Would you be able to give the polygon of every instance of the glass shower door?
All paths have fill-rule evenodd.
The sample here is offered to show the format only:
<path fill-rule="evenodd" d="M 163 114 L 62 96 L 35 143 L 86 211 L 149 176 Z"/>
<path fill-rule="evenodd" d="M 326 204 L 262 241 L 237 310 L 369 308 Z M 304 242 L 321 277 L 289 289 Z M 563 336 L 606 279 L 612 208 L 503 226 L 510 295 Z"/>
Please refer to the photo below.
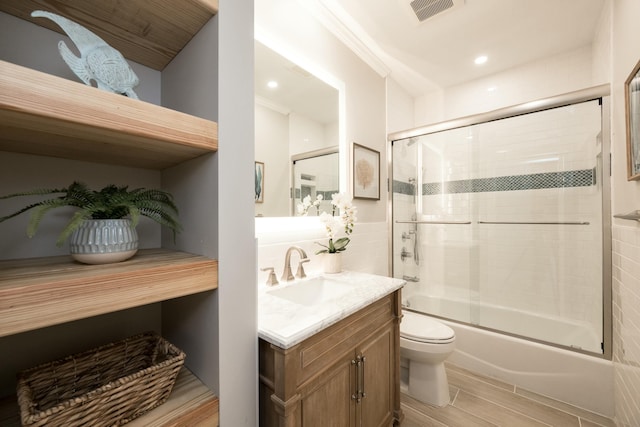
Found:
<path fill-rule="evenodd" d="M 468 323 L 472 323 L 473 307 L 469 301 L 476 299 L 478 281 L 475 280 L 477 268 L 477 251 L 471 219 L 471 194 L 447 190 L 447 184 L 471 177 L 474 153 L 470 137 L 476 128 L 472 126 L 393 142 L 393 196 L 394 276 L 406 279 L 408 283 L 403 290 L 404 302 L 413 309 Z"/>
<path fill-rule="evenodd" d="M 603 207 L 601 121 L 602 114 L 600 102 L 595 100 L 424 135 L 393 141 L 393 201 L 394 277 L 405 277 L 404 303 L 418 311 L 506 333 L 602 354 L 603 330 Z"/>

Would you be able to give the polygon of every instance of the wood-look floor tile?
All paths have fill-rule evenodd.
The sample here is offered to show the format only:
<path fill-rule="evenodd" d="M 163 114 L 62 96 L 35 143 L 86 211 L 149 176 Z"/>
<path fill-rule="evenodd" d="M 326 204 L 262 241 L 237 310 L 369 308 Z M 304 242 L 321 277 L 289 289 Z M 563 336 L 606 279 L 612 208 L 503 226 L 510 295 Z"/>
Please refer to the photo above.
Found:
<path fill-rule="evenodd" d="M 496 425 L 460 409 L 450 405 L 443 407 L 436 407 L 422 403 L 405 394 L 402 394 L 401 401 L 415 410 L 427 416 L 432 419 L 451 427 L 496 427 Z"/>
<path fill-rule="evenodd" d="M 584 427 L 586 421 L 591 421 L 594 425 L 608 427 L 615 427 L 615 423 L 610 419 L 600 415 L 574 406 L 560 401 L 555 400 L 546 396 L 542 395 L 517 387 L 516 389 L 516 393 L 549 406 L 552 406 L 565 412 L 578 416 L 582 420 L 582 424 Z"/>
<path fill-rule="evenodd" d="M 456 370 L 449 370 L 448 375 L 449 383 L 473 395 L 477 396 L 501 406 L 510 408 L 512 410 L 553 426 L 572 427 L 579 427 L 579 421 L 577 417 L 557 409 L 529 399 L 490 384 L 470 375 L 462 373 Z"/>
<path fill-rule="evenodd" d="M 454 403 L 454 406 L 479 417 L 496 425 L 501 426 L 536 427 L 549 427 L 549 424 L 544 423 L 512 410 L 503 406 L 498 405 L 490 401 L 471 394 L 465 391 L 460 390 Z"/>
<path fill-rule="evenodd" d="M 405 420 L 401 427 L 469 427 L 473 426 L 538 427 L 546 426 L 569 427 L 615 427 L 615 423 L 610 419 L 553 399 L 521 389 L 499 380 L 475 374 L 472 372 L 447 363 L 446 367 L 449 381 L 451 404 L 443 408 L 438 408 L 424 404 L 403 393 L 401 397 Z"/>
<path fill-rule="evenodd" d="M 449 388 L 450 403 L 451 401 L 452 403 L 455 399 L 459 390 L 459 389 L 450 385 Z"/>
<path fill-rule="evenodd" d="M 446 425 L 435 420 L 405 404 L 401 404 L 404 415 L 404 419 L 400 427 L 447 427 Z"/>
<path fill-rule="evenodd" d="M 616 426 L 614 425 L 616 424 L 611 421 L 607 421 L 610 423 L 605 424 L 601 424 L 589 421 L 590 420 L 582 419 L 581 417 L 581 427 L 600 427 L 611 426 L 609 425 Z"/>
<path fill-rule="evenodd" d="M 482 381 L 490 384 L 496 387 L 501 388 L 508 391 L 514 391 L 515 389 L 514 385 L 510 384 L 498 379 L 489 377 L 483 376 L 478 375 L 468 370 L 449 363 L 445 363 L 446 368 L 447 372 L 452 371 L 458 372 L 462 374 L 467 375 Z"/>

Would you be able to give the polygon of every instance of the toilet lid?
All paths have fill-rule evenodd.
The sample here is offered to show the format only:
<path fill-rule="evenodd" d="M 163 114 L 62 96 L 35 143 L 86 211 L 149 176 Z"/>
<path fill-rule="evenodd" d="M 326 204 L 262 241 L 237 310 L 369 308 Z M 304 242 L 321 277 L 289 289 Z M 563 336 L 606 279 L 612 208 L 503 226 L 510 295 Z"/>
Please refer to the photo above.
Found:
<path fill-rule="evenodd" d="M 403 311 L 403 317 L 400 326 L 400 333 L 401 337 L 420 342 L 431 343 L 447 343 L 453 341 L 455 337 L 454 331 L 449 327 L 444 324 L 426 316 L 407 311 Z"/>

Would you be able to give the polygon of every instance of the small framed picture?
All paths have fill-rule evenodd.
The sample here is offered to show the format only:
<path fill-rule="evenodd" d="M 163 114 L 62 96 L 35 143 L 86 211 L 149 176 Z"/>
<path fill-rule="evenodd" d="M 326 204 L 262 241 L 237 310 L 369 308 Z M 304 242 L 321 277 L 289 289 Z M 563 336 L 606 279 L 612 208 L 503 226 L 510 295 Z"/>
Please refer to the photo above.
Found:
<path fill-rule="evenodd" d="M 380 152 L 353 142 L 352 160 L 353 158 L 353 197 L 359 199 L 380 200 Z"/>
<path fill-rule="evenodd" d="M 628 172 L 627 181 L 640 180 L 640 60 L 634 68 L 625 83 L 625 99 L 626 121 L 627 157 L 627 168 Z"/>
<path fill-rule="evenodd" d="M 264 178 L 265 167 L 263 162 L 257 162 L 256 160 L 255 165 L 255 203 L 264 203 Z"/>

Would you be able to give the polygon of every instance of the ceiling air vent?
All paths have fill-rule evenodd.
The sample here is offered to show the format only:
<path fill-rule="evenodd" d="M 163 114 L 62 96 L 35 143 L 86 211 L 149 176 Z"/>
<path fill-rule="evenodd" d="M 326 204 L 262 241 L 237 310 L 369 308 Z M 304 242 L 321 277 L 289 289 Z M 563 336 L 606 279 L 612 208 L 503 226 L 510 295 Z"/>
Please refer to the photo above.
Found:
<path fill-rule="evenodd" d="M 463 4 L 464 0 L 412 0 L 410 5 L 419 21 L 422 22 L 436 15 L 461 5 Z"/>

